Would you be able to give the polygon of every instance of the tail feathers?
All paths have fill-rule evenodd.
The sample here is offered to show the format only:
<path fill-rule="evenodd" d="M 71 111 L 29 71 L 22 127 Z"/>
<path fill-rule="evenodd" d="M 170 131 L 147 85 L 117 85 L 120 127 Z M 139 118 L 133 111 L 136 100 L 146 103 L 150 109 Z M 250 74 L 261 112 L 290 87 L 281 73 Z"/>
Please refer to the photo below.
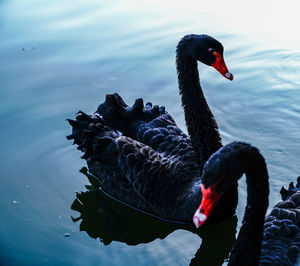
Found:
<path fill-rule="evenodd" d="M 109 127 L 105 125 L 105 123 L 101 117 L 97 115 L 90 116 L 81 111 L 79 111 L 76 116 L 76 120 L 66 119 L 72 127 L 72 134 L 66 137 L 69 140 L 74 139 L 74 144 L 78 145 L 77 149 L 82 151 L 85 154 L 80 158 L 84 159 L 103 160 L 114 150 L 110 148 L 110 152 L 107 152 L 108 146 L 111 146 L 119 135 L 119 133 L 113 130 Z"/>

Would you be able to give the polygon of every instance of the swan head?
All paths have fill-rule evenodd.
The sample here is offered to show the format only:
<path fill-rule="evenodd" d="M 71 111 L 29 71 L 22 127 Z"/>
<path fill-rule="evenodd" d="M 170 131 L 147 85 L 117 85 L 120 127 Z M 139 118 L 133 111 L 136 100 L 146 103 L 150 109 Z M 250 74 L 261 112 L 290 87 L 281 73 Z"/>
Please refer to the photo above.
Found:
<path fill-rule="evenodd" d="M 223 55 L 224 49 L 222 44 L 211 36 L 203 34 L 202 35 L 190 34 L 182 38 L 177 47 L 177 55 L 180 53 L 191 57 L 195 60 L 199 61 L 202 63 L 213 67 L 226 78 L 233 81 L 233 76 L 228 70 L 224 60 Z"/>
<path fill-rule="evenodd" d="M 201 204 L 195 213 L 193 219 L 194 224 L 198 228 L 209 218 L 223 194 L 230 190 L 235 186 L 237 186 L 237 180 L 246 172 L 247 174 L 249 162 L 253 161 L 253 165 L 257 165 L 254 160 L 259 156 L 259 151 L 254 147 L 246 143 L 240 142 L 234 142 L 221 148 L 208 159 L 204 166 L 201 178 L 202 182 L 201 186 L 202 198 Z"/>

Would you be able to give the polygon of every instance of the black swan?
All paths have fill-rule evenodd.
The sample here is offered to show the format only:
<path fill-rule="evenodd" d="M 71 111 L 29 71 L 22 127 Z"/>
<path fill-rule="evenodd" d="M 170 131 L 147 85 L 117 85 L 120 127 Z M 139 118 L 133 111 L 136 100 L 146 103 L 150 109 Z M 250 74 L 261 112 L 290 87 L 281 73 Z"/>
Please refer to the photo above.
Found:
<path fill-rule="evenodd" d="M 267 168 L 263 157 L 256 148 L 248 144 L 235 142 L 223 147 L 211 156 L 205 164 L 202 176 L 203 186 L 202 184 L 203 195 L 200 213 L 195 221 L 195 226 L 201 226 L 205 220 L 201 221 L 201 212 L 205 212 L 205 208 L 213 209 L 217 199 L 234 184 L 234 181 L 238 179 L 245 173 L 247 184 L 247 203 L 243 220 L 237 239 L 230 254 L 228 266 L 251 265 L 288 266 L 295 265 L 299 265 L 300 261 L 300 177 L 298 177 L 296 188 L 291 182 L 288 190 L 282 188 L 280 192 L 283 200 L 272 209 L 269 215 L 265 217 L 268 205 L 268 199 L 269 189 Z M 194 259 L 196 263 L 201 261 L 201 257 Z"/>
<path fill-rule="evenodd" d="M 144 105 L 142 99 L 137 99 L 132 107 L 127 106 L 119 95 L 107 95 L 105 102 L 99 106 L 96 113 L 91 117 L 80 111 L 75 120 L 68 120 L 73 127 L 73 132 L 67 139 L 73 139 L 80 150 L 84 151 L 83 158 L 87 160 L 89 171 L 102 180 L 102 189 L 117 199 L 146 212 L 168 220 L 186 223 L 191 223 L 194 213 L 200 205 L 202 196 L 201 187 L 201 175 L 204 164 L 213 153 L 222 147 L 221 139 L 218 130 L 217 124 L 203 94 L 200 84 L 197 66 L 197 60 L 218 70 L 227 79 L 232 80 L 233 76 L 227 69 L 223 57 L 223 47 L 221 43 L 207 35 L 191 35 L 184 36 L 178 44 L 176 51 L 176 63 L 179 86 L 189 137 L 179 129 L 171 116 L 165 111 L 164 107 L 152 106 L 151 102 Z M 237 182 L 226 191 L 205 223 L 212 223 L 225 219 L 234 214 L 237 203 Z"/>
<path fill-rule="evenodd" d="M 206 212 L 205 208 L 213 209 L 219 198 L 245 173 L 246 177 L 248 194 L 247 205 L 241 229 L 230 255 L 229 265 L 279 265 L 283 266 L 294 265 L 300 260 L 300 177 L 298 177 L 296 188 L 291 182 L 288 190 L 282 188 L 281 193 L 283 201 L 277 204 L 265 219 L 265 215 L 268 205 L 268 195 L 269 189 L 267 168 L 263 157 L 256 148 L 248 144 L 239 142 L 234 142 L 221 148 L 209 158 L 204 167 L 202 176 L 203 186 L 202 211 Z M 83 195 L 78 195 L 79 201 L 75 200 L 71 208 L 81 212 L 81 216 L 73 221 L 83 218 L 80 228 L 87 231 L 90 236 L 103 238 L 104 243 L 109 244 L 112 240 L 123 241 L 130 244 L 144 243 L 153 240 L 158 237 L 164 238 L 174 230 L 181 229 L 180 225 L 172 224 L 158 224 L 154 219 L 147 227 L 146 234 L 140 229 L 148 224 L 140 219 L 136 225 L 137 232 L 132 231 L 133 237 L 128 236 L 126 231 L 120 235 L 120 228 L 123 228 L 122 223 L 126 223 L 126 219 L 121 219 L 119 210 L 113 216 L 105 215 L 95 224 L 96 217 L 103 214 L 103 210 L 98 214 L 99 206 L 87 201 Z M 203 249 L 202 244 L 195 257 L 191 260 L 191 265 L 203 265 Z M 94 182 L 91 175 L 89 179 L 96 191 L 100 185 L 98 177 Z M 108 233 L 110 226 L 103 228 L 99 225 L 112 224 L 115 219 L 118 226 L 112 228 L 110 233 Z M 206 265 L 211 262 L 222 264 L 222 262 L 205 256 Z M 85 208 L 90 209 L 92 205 L 95 210 L 88 217 Z M 225 230 L 223 226 L 219 229 L 214 227 L 214 230 Z M 181 225 L 183 229 L 192 230 L 185 226 Z M 222 252 L 227 251 L 224 246 Z M 221 231 L 218 238 L 220 242 Z M 216 255 L 220 251 L 216 250 Z"/>
<path fill-rule="evenodd" d="M 176 62 L 179 86 L 189 137 L 183 133 L 163 107 L 153 106 L 150 102 L 144 106 L 142 99 L 138 99 L 132 107 L 127 106 L 118 94 L 108 95 L 105 102 L 99 106 L 96 113 L 90 116 L 80 112 L 75 120 L 68 120 L 73 127 L 73 133 L 66 138 L 72 139 L 84 153 L 83 158 L 87 160 L 89 170 L 101 180 L 101 189 L 117 199 L 131 206 L 158 217 L 180 223 L 191 223 L 192 217 L 196 227 L 225 219 L 234 213 L 237 202 L 237 179 L 246 172 L 248 188 L 248 202 L 242 227 L 230 258 L 230 265 L 257 265 L 262 247 L 268 247 L 268 239 L 283 231 L 287 234 L 294 235 L 296 229 L 276 220 L 275 216 L 288 218 L 294 222 L 299 223 L 299 211 L 292 212 L 279 206 L 273 211 L 276 215 L 268 216 L 262 245 L 264 215 L 268 205 L 268 175 L 264 160 L 256 148 L 244 143 L 235 142 L 224 147 L 222 145 L 216 122 L 207 104 L 200 86 L 196 60 L 215 68 L 225 77 L 232 81 L 233 77 L 228 71 L 223 59 L 223 45 L 208 35 L 187 35 L 179 42 L 176 52 Z M 292 208 L 299 205 L 299 193 L 296 193 L 284 206 Z M 290 246 L 287 253 L 299 254 L 299 236 L 297 232 L 295 245 Z M 267 262 L 262 254 L 261 263 Z"/>

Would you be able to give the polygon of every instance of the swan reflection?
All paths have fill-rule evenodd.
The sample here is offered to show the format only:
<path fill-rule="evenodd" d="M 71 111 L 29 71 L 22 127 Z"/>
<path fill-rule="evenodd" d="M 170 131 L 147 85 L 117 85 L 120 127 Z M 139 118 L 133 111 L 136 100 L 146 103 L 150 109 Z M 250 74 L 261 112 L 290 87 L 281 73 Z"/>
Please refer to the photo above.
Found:
<path fill-rule="evenodd" d="M 98 179 L 88 173 L 85 167 L 80 170 L 89 180 L 90 184 L 86 186 L 87 190 L 76 194 L 76 198 L 70 208 L 80 213 L 80 217 L 72 218 L 74 222 L 80 222 L 80 231 L 84 231 L 91 237 L 97 239 L 98 237 L 104 245 L 108 245 L 113 241 L 117 241 L 132 245 L 151 242 L 158 238 L 163 239 L 176 230 L 181 229 L 186 230 L 198 235 L 202 240 L 201 245 L 194 256 L 191 260 L 190 265 L 222 265 L 224 261 L 228 256 L 235 239 L 237 220 L 236 215 L 218 224 L 204 226 L 197 230 L 193 224 L 188 225 L 169 223 L 135 210 L 116 201 L 98 189 L 100 185 Z"/>

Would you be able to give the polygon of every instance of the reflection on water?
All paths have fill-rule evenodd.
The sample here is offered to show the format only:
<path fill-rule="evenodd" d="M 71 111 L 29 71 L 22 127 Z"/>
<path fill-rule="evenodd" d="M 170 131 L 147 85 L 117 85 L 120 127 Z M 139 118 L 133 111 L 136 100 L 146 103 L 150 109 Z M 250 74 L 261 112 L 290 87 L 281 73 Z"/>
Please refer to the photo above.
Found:
<path fill-rule="evenodd" d="M 120 203 L 110 198 L 99 189 L 100 184 L 96 178 L 88 173 L 86 167 L 80 170 L 89 180 L 91 184 L 85 187 L 89 190 L 77 194 L 76 198 L 72 204 L 71 208 L 81 214 L 78 218 L 72 218 L 74 222 L 80 221 L 80 231 L 84 231 L 91 237 L 97 239 L 98 237 L 104 245 L 109 245 L 113 241 L 117 241 L 125 243 L 129 245 L 137 245 L 143 243 L 148 243 L 158 238 L 163 239 L 176 230 L 181 229 L 190 231 L 202 238 L 202 242 L 194 257 L 191 258 L 190 265 L 203 265 L 201 266 L 221 265 L 228 256 L 235 239 L 237 220 L 236 216 L 230 218 L 223 222 L 213 225 L 205 226 L 201 229 L 197 229 L 192 225 L 187 225 L 171 224 L 139 212 Z"/>

